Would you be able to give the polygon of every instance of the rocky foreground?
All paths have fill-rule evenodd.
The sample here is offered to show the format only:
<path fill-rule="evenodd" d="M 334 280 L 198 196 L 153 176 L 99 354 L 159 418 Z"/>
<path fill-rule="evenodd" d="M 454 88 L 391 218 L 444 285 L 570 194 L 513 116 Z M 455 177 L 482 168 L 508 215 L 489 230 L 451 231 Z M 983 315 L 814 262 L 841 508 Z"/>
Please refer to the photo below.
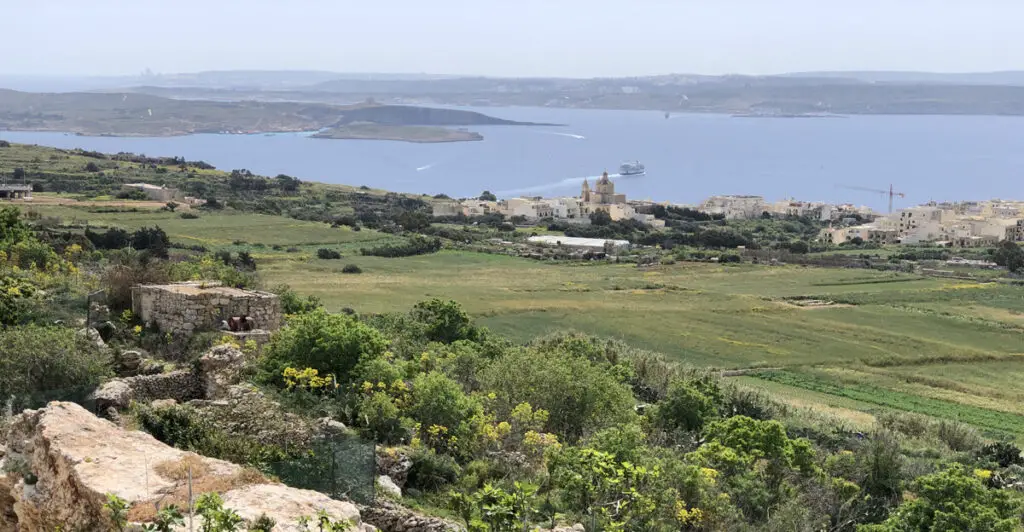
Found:
<path fill-rule="evenodd" d="M 187 505 L 187 471 L 192 470 L 194 496 L 211 491 L 220 492 L 227 508 L 233 509 L 246 520 L 254 520 L 264 514 L 278 522 L 277 531 L 298 530 L 298 519 L 325 510 L 334 520 L 349 521 L 365 532 L 376 528 L 361 522 L 359 509 L 351 503 L 335 500 L 316 492 L 291 488 L 268 480 L 258 473 L 227 462 L 203 457 L 166 446 L 144 432 L 123 430 L 111 422 L 100 419 L 75 403 L 54 402 L 43 409 L 25 412 L 13 418 L 5 445 L 0 448 L 0 469 L 6 472 L 0 479 L 0 531 L 25 531 L 65 529 L 70 525 L 83 530 L 111 529 L 108 514 L 103 508 L 107 494 L 115 494 L 130 503 L 129 518 L 137 522 L 153 514 L 155 505 Z"/>

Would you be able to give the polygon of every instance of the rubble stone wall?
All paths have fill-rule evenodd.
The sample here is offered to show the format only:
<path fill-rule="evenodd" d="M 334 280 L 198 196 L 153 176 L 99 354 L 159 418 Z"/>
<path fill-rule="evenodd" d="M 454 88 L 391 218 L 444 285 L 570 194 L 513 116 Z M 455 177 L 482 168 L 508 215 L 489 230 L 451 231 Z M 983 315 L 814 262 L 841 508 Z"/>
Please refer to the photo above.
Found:
<path fill-rule="evenodd" d="M 133 312 L 147 323 L 153 323 L 163 332 L 190 334 L 200 330 L 218 328 L 221 322 L 233 316 L 249 316 L 254 320 L 256 328 L 271 331 L 279 329 L 284 321 L 280 302 L 277 296 L 270 293 L 219 288 L 216 283 L 190 283 L 186 285 L 142 285 L 134 287 L 132 291 Z"/>
<path fill-rule="evenodd" d="M 113 379 L 101 385 L 94 395 L 98 411 L 104 412 L 109 408 L 114 408 L 119 410 L 127 408 L 132 401 L 148 403 L 158 399 L 173 399 L 179 402 L 185 402 L 195 399 L 203 398 L 205 394 L 203 384 L 199 376 L 195 372 L 188 370 L 180 370 L 164 374 L 138 376 L 119 379 Z"/>

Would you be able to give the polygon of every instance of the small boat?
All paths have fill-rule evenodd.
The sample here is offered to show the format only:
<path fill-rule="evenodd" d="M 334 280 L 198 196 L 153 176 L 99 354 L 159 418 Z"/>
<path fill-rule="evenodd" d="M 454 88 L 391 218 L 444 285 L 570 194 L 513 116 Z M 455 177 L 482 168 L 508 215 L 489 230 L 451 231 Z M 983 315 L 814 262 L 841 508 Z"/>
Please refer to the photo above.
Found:
<path fill-rule="evenodd" d="M 645 166 L 637 161 L 633 162 L 627 162 L 620 165 L 619 170 L 619 175 L 625 176 L 640 175 L 644 175 L 646 171 Z"/>

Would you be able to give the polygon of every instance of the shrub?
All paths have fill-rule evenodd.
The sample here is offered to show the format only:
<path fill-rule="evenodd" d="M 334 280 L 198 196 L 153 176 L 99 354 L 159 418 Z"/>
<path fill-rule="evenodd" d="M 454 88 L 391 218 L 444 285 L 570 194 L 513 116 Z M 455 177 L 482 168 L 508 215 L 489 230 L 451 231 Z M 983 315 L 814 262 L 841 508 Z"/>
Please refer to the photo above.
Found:
<path fill-rule="evenodd" d="M 229 434 L 218 427 L 193 407 L 186 405 L 173 405 L 157 408 L 148 405 L 134 404 L 132 413 L 141 428 L 163 443 L 185 450 L 195 452 L 201 455 L 247 465 L 259 466 L 289 458 L 289 454 L 281 448 L 272 444 L 264 444 L 254 438 L 235 433 Z"/>
<path fill-rule="evenodd" d="M 342 273 L 349 274 L 358 274 L 363 273 L 361 269 L 358 265 L 352 264 L 348 264 L 342 268 Z"/>
<path fill-rule="evenodd" d="M 412 464 L 408 474 L 406 487 L 423 491 L 436 491 L 447 485 L 455 482 L 460 472 L 459 468 L 454 459 L 446 455 L 440 455 L 431 450 L 417 449 L 410 457 Z"/>
<path fill-rule="evenodd" d="M 468 315 L 457 302 L 450 300 L 443 300 L 436 298 L 430 300 L 417 303 L 410 314 L 414 319 L 426 326 L 426 337 L 433 342 L 451 343 L 460 340 L 474 338 L 475 333 Z"/>
<path fill-rule="evenodd" d="M 474 421 L 478 421 L 484 410 L 479 401 L 466 395 L 459 384 L 441 373 L 432 372 L 418 375 L 412 385 L 412 396 L 408 410 L 409 415 L 420 425 L 420 439 L 436 451 L 451 454 L 469 455 L 475 450 L 474 445 L 479 433 L 474 426 Z"/>
<path fill-rule="evenodd" d="M 178 216 L 182 219 L 198 219 L 199 217 L 200 216 L 191 212 L 183 212 Z"/>
<path fill-rule="evenodd" d="M 516 405 L 526 402 L 536 408 L 547 410 L 550 415 L 547 429 L 572 443 L 584 436 L 607 426 L 624 421 L 632 416 L 634 400 L 631 391 L 620 380 L 604 367 L 563 351 L 528 348 L 513 351 L 495 360 L 480 376 L 485 388 L 495 392 L 495 408 L 499 417 L 506 417 Z"/>
<path fill-rule="evenodd" d="M 883 524 L 865 526 L 857 529 L 866 532 L 886 532 L 900 530 L 1012 531 L 1018 529 L 1020 504 L 1012 499 L 1007 491 L 989 489 L 976 477 L 963 472 L 960 468 L 954 467 L 944 471 L 918 478 L 910 490 L 917 496 L 907 499 Z"/>
<path fill-rule="evenodd" d="M 282 305 L 282 309 L 285 314 L 296 314 L 310 312 L 317 309 L 322 308 L 322 303 L 318 297 L 310 295 L 304 299 L 287 285 L 279 285 L 271 291 L 278 295 Z"/>
<path fill-rule="evenodd" d="M 406 440 L 409 434 L 408 424 L 403 417 L 394 399 L 384 392 L 378 391 L 360 399 L 358 406 L 358 422 L 362 425 L 368 436 L 378 442 L 385 444 L 396 444 Z"/>
<path fill-rule="evenodd" d="M 342 258 L 341 253 L 336 250 L 325 248 L 319 248 L 317 251 L 317 256 L 319 259 L 330 260 L 334 260 Z"/>
<path fill-rule="evenodd" d="M 264 356 L 260 363 L 264 381 L 280 383 L 283 372 L 287 367 L 316 369 L 322 375 L 333 375 L 338 382 L 344 383 L 349 382 L 353 370 L 359 362 L 381 356 L 389 344 L 380 332 L 360 322 L 352 316 L 329 314 L 320 308 L 309 313 L 296 316 L 290 320 L 288 326 L 278 332 L 264 350 Z"/>
<path fill-rule="evenodd" d="M 16 396 L 19 404 L 26 408 L 40 406 L 48 400 L 68 400 L 86 395 L 80 391 L 93 389 L 103 378 L 112 374 L 112 360 L 110 354 L 68 328 L 29 325 L 22 327 L 10 327 L 0 331 L 0 397 Z"/>
<path fill-rule="evenodd" d="M 415 234 L 406 244 L 398 244 L 384 245 L 372 248 L 361 248 L 361 255 L 372 256 L 388 257 L 391 258 L 412 256 L 437 252 L 442 246 L 441 240 L 437 238 L 429 239 Z"/>
<path fill-rule="evenodd" d="M 166 264 L 153 260 L 149 253 L 130 250 L 123 250 L 111 254 L 111 264 L 102 272 L 100 284 L 106 291 L 107 303 L 113 310 L 120 311 L 131 307 L 131 290 L 133 286 L 140 284 L 156 284 L 168 282 L 170 278 Z"/>
<path fill-rule="evenodd" d="M 716 407 L 711 399 L 699 391 L 689 382 L 676 381 L 670 387 L 666 398 L 658 405 L 657 414 L 657 420 L 659 425 L 668 430 L 679 430 L 692 431 L 702 428 L 706 420 L 714 415 Z"/>

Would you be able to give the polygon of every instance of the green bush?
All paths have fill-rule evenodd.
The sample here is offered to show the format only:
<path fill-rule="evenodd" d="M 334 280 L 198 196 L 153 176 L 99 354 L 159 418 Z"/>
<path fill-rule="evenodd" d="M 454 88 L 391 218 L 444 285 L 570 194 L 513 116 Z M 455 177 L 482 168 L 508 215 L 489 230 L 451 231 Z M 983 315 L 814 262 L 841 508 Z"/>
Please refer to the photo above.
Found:
<path fill-rule="evenodd" d="M 303 298 L 296 292 L 287 285 L 279 285 L 271 291 L 278 295 L 281 302 L 283 312 L 286 314 L 297 314 L 310 312 L 323 307 L 319 298 L 313 295 L 309 295 Z"/>
<path fill-rule="evenodd" d="M 858 532 L 897 532 L 914 530 L 929 531 L 961 531 L 965 532 L 1000 531 L 1010 532 L 1019 529 L 1020 503 L 1012 498 L 1006 491 L 989 489 L 975 476 L 966 473 L 957 466 L 944 471 L 918 478 L 911 489 L 915 496 L 904 503 L 882 524 L 857 527 Z"/>
<path fill-rule="evenodd" d="M 352 264 L 347 264 L 342 268 L 342 273 L 349 274 L 356 274 L 363 273 L 361 269 L 358 265 Z"/>
<path fill-rule="evenodd" d="M 466 395 L 459 384 L 438 372 L 417 375 L 412 385 L 412 396 L 407 413 L 421 426 L 420 439 L 437 451 L 468 456 L 474 451 L 479 435 L 478 425 L 484 409 L 479 401 Z M 438 429 L 444 429 L 439 433 L 433 433 Z"/>
<path fill-rule="evenodd" d="M 317 251 L 317 256 L 319 259 L 330 260 L 336 260 L 342 258 L 341 253 L 336 250 L 325 248 L 319 248 Z"/>
<path fill-rule="evenodd" d="M 485 369 L 480 377 L 485 389 L 492 390 L 496 397 L 495 406 L 499 417 L 506 417 L 516 405 L 525 402 L 550 413 L 547 429 L 572 443 L 597 430 L 629 419 L 633 414 L 634 399 L 630 390 L 607 368 L 583 358 L 560 351 L 541 351 L 532 348 L 515 350 L 497 359 Z"/>
<path fill-rule="evenodd" d="M 460 473 L 460 468 L 454 459 L 446 455 L 438 454 L 431 450 L 420 449 L 413 452 L 410 457 L 412 465 L 408 473 L 406 487 L 422 491 L 436 491 L 456 481 Z"/>
<path fill-rule="evenodd" d="M 353 369 L 362 361 L 367 361 L 381 356 L 388 347 L 388 342 L 380 332 L 360 322 L 352 316 L 341 314 L 329 314 L 321 308 L 308 313 L 297 315 L 290 320 L 287 326 L 277 333 L 265 348 L 260 364 L 262 380 L 280 384 L 283 371 L 290 366 L 297 369 L 312 368 L 317 370 L 321 376 L 333 375 L 339 383 L 351 382 Z"/>
<path fill-rule="evenodd" d="M 411 423 L 403 416 L 394 399 L 385 392 L 377 391 L 360 399 L 357 406 L 358 410 L 357 422 L 374 441 L 385 444 L 396 444 L 406 441 L 409 435 Z"/>
<path fill-rule="evenodd" d="M 229 434 L 219 428 L 211 421 L 203 416 L 193 407 L 186 405 L 174 405 L 157 408 L 146 405 L 134 404 L 132 413 L 141 428 L 158 440 L 169 445 L 206 456 L 257 467 L 263 467 L 267 464 L 291 458 L 290 454 L 278 446 L 262 443 L 253 438 L 235 433 Z M 302 450 L 292 449 L 293 454 Z"/>
<path fill-rule="evenodd" d="M 670 386 L 667 397 L 658 405 L 656 418 L 658 423 L 661 427 L 671 431 L 677 430 L 692 431 L 701 429 L 705 422 L 715 414 L 716 406 L 712 400 L 694 387 L 691 383 L 683 381 L 676 381 Z"/>
<path fill-rule="evenodd" d="M 449 300 L 433 299 L 417 303 L 410 314 L 414 319 L 426 326 L 426 337 L 431 341 L 446 343 L 451 343 L 456 341 L 475 338 L 475 333 L 468 315 L 457 302 Z"/>
<path fill-rule="evenodd" d="M 6 398 L 13 395 L 19 398 L 44 397 L 54 400 L 62 398 L 60 392 L 94 387 L 104 378 L 112 375 L 112 359 L 110 353 L 97 347 L 82 336 L 77 336 L 74 330 L 68 328 L 28 325 L 21 327 L 11 327 L 0 331 L 0 397 Z"/>

